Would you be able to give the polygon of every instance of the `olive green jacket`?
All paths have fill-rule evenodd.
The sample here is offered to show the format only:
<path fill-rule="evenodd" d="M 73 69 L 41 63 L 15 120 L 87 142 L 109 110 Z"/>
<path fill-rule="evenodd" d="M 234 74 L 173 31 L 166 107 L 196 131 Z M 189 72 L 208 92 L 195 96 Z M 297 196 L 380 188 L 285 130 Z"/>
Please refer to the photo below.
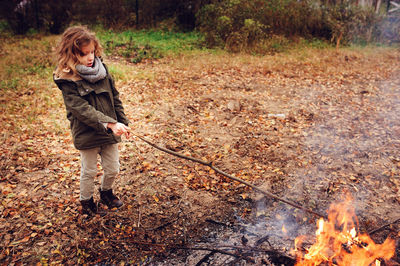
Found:
<path fill-rule="evenodd" d="M 67 117 L 70 122 L 74 146 L 79 150 L 88 149 L 108 144 L 114 144 L 121 141 L 121 137 L 114 135 L 110 129 L 106 129 L 105 123 L 114 123 L 119 122 L 128 125 L 129 121 L 126 116 L 120 99 L 113 80 L 107 70 L 107 77 L 94 83 L 83 80 L 73 81 L 69 79 L 58 79 L 54 77 L 54 81 L 62 92 L 67 113 Z"/>

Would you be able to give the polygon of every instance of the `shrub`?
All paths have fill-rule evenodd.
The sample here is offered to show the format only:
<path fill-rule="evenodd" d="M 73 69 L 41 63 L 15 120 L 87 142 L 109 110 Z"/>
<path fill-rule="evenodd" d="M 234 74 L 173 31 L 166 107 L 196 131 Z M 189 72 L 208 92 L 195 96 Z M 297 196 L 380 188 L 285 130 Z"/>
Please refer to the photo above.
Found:
<path fill-rule="evenodd" d="M 230 50 L 237 51 L 248 49 L 252 49 L 257 43 L 274 35 L 294 36 L 298 35 L 303 36 L 313 36 L 315 33 L 325 31 L 326 25 L 321 21 L 322 12 L 317 12 L 307 1 L 287 0 L 255 0 L 251 1 L 241 0 L 228 0 L 204 6 L 197 15 L 199 24 L 198 25 L 199 30 L 205 35 L 205 39 L 207 46 L 217 46 L 224 47 Z"/>
<path fill-rule="evenodd" d="M 252 19 L 245 19 L 244 24 L 244 25 L 241 30 L 242 34 L 245 38 L 245 43 L 249 45 L 253 45 L 258 41 L 264 38 L 265 34 L 264 33 L 268 28 L 268 27 L 261 23 Z"/>
<path fill-rule="evenodd" d="M 256 6 L 265 1 L 257 0 L 252 1 L 236 0 L 229 0 L 218 3 L 207 5 L 202 8 L 197 15 L 198 20 L 199 22 L 198 27 L 205 36 L 206 45 L 211 47 L 216 46 L 224 47 L 233 51 L 239 51 L 252 46 L 256 40 L 259 40 L 264 34 L 268 27 L 261 23 L 257 16 L 253 14 L 255 10 L 257 10 Z"/>
<path fill-rule="evenodd" d="M 218 29 L 214 26 L 217 25 L 217 19 L 221 18 L 220 13 L 222 13 L 216 4 L 210 4 L 205 6 L 199 11 L 197 15 L 198 19 L 198 27 L 200 31 L 204 33 L 205 40 L 205 44 L 209 47 L 221 46 L 225 44 L 225 40 L 223 38 L 224 34 L 220 34 Z"/>
<path fill-rule="evenodd" d="M 274 36 L 280 35 L 288 39 L 295 39 L 299 37 L 307 39 L 317 39 L 328 40 L 337 45 L 353 42 L 370 42 L 382 36 L 389 36 L 391 40 L 399 39 L 398 34 L 398 20 L 392 19 L 382 23 L 382 17 L 376 14 L 372 8 L 362 8 L 349 1 L 338 1 L 338 4 L 332 4 L 327 0 L 325 5 L 321 1 L 309 0 L 298 1 L 294 0 L 255 0 L 251 1 L 241 0 L 225 0 L 206 5 L 198 12 L 198 28 L 205 36 L 206 45 L 210 47 L 218 46 L 233 51 L 240 51 L 248 49 L 255 50 L 261 50 L 255 46 L 260 45 L 266 47 L 265 43 L 269 43 L 268 39 Z M 385 30 L 380 30 L 379 25 L 384 26 Z"/>

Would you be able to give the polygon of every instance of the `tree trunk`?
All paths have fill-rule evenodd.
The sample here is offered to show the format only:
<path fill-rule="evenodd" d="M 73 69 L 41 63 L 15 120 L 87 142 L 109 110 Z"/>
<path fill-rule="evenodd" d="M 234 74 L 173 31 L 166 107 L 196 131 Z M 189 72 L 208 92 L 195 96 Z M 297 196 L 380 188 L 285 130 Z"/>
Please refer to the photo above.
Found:
<path fill-rule="evenodd" d="M 36 0 L 34 2 L 34 3 L 35 21 L 36 19 L 36 29 L 39 30 L 41 25 L 40 26 L 39 15 L 38 1 Z"/>
<path fill-rule="evenodd" d="M 338 51 L 340 46 L 340 42 L 343 36 L 343 32 L 340 32 L 340 33 L 337 39 L 336 44 L 336 51 Z"/>
<path fill-rule="evenodd" d="M 139 2 L 140 1 L 136 0 L 135 4 L 136 18 L 136 25 L 140 24 L 139 23 Z"/>

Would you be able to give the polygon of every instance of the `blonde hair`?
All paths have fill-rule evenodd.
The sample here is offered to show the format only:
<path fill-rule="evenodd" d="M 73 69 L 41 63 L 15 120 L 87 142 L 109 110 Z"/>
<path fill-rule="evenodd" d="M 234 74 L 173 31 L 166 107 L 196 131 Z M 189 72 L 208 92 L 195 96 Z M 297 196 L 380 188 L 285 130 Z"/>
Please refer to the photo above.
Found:
<path fill-rule="evenodd" d="M 81 48 L 93 42 L 95 50 L 95 57 L 101 57 L 103 49 L 95 34 L 88 30 L 87 26 L 73 26 L 65 30 L 59 43 L 56 49 L 56 53 L 57 67 L 54 73 L 58 78 L 65 76 L 70 76 L 72 77 L 77 76 L 76 66 L 79 62 L 78 57 L 83 55 Z"/>

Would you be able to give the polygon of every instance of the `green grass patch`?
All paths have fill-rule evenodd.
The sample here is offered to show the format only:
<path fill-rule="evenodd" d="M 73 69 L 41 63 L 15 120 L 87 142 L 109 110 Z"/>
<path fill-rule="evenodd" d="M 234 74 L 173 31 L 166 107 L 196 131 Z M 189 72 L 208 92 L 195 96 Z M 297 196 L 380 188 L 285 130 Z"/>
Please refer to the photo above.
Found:
<path fill-rule="evenodd" d="M 95 31 L 97 35 L 104 47 L 106 55 L 117 55 L 126 58 L 129 62 L 138 63 L 147 59 L 157 59 L 173 55 L 179 54 L 180 52 L 197 49 L 201 39 L 202 38 L 200 34 L 195 32 L 183 33 L 169 31 L 155 30 L 128 31 L 118 32 L 100 29 Z"/>
<path fill-rule="evenodd" d="M 51 78 L 51 73 L 54 66 L 52 59 L 52 47 L 55 43 L 53 37 L 45 37 L 37 35 L 36 38 L 15 36 L 12 38 L 1 37 L 2 44 L 0 62 L 0 87 L 1 91 L 14 90 L 24 90 L 29 89 L 32 87 L 38 87 L 36 83 L 39 81 L 43 87 L 43 81 L 49 81 Z"/>

